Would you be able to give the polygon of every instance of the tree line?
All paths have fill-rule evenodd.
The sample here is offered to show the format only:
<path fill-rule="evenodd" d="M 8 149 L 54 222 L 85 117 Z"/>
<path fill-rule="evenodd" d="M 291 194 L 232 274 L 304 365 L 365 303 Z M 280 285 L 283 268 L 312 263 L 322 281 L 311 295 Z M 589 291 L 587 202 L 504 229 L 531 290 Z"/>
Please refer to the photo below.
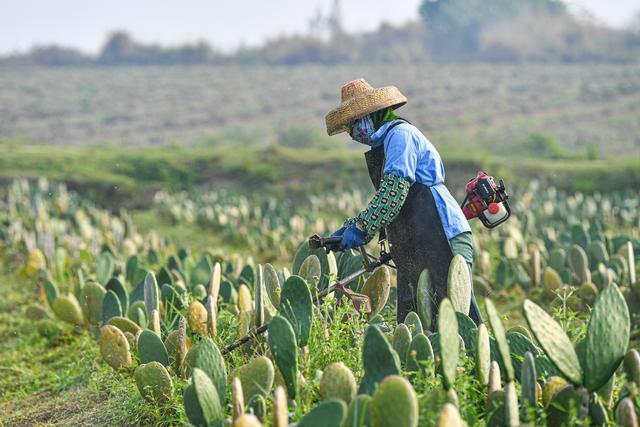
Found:
<path fill-rule="evenodd" d="M 204 41 L 170 47 L 138 42 L 128 33 L 120 31 L 110 34 L 99 53 L 93 56 L 65 46 L 38 46 L 23 54 L 10 55 L 0 59 L 0 64 L 57 66 L 72 65 L 107 66 L 128 65 L 243 64 L 292 65 L 304 63 L 336 64 L 341 63 L 381 62 L 468 61 L 506 62 L 532 61 L 541 62 L 632 62 L 640 60 L 640 17 L 626 30 L 612 29 L 587 20 L 577 18 L 569 13 L 563 0 L 424 0 L 420 7 L 418 21 L 399 26 L 383 24 L 375 31 L 357 34 L 333 31 L 330 37 L 324 37 L 313 32 L 303 35 L 281 37 L 268 41 L 257 47 L 239 49 L 234 52 L 223 54 Z"/>

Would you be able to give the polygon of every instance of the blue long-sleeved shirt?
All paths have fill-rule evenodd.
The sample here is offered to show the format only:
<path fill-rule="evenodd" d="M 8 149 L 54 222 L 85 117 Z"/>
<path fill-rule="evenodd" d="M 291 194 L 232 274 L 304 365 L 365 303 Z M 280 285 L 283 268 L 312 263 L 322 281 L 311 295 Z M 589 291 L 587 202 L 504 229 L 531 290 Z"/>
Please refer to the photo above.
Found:
<path fill-rule="evenodd" d="M 441 219 L 447 239 L 450 239 L 462 233 L 471 231 L 469 224 L 457 202 L 444 184 L 445 178 L 445 169 L 439 153 L 426 137 L 414 126 L 405 122 L 395 126 L 388 132 L 388 128 L 395 122 L 386 122 L 372 135 L 373 147 L 384 144 L 385 156 L 384 174 L 391 174 L 408 180 L 412 185 L 417 182 L 430 187 L 435 200 L 437 210 Z"/>

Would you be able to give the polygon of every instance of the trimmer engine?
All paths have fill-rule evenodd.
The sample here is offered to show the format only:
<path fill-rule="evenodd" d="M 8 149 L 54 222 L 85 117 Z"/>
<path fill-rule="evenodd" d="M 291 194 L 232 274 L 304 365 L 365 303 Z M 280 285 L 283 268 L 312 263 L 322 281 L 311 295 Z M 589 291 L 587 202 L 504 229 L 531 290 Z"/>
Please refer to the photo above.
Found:
<path fill-rule="evenodd" d="M 470 219 L 478 217 L 484 226 L 488 228 L 493 228 L 507 220 L 511 215 L 511 211 L 508 202 L 508 195 L 503 181 L 501 179 L 497 186 L 493 178 L 480 170 L 476 177 L 469 182 L 466 187 L 466 195 L 461 207 L 466 218 Z"/>

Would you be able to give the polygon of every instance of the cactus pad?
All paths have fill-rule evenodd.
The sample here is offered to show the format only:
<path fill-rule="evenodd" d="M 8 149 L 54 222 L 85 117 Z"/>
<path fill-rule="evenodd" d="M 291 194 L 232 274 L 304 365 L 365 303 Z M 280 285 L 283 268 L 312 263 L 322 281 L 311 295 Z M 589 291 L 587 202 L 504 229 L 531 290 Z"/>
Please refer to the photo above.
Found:
<path fill-rule="evenodd" d="M 169 374 L 163 365 L 157 362 L 151 362 L 149 363 L 140 365 L 135 371 L 134 376 L 138 390 L 143 397 L 150 402 L 163 403 L 171 399 L 173 392 L 173 386 L 171 378 Z"/>
<path fill-rule="evenodd" d="M 586 342 L 584 362 L 584 383 L 589 391 L 594 391 L 604 385 L 615 371 L 623 359 L 629 343 L 630 335 L 630 315 L 624 299 L 617 286 L 613 284 L 605 288 L 597 299 L 590 316 L 585 340 Z"/>
<path fill-rule="evenodd" d="M 97 324 L 101 321 L 102 313 L 102 304 L 106 291 L 102 285 L 94 282 L 88 282 L 82 289 L 81 298 L 82 308 L 90 324 Z"/>
<path fill-rule="evenodd" d="M 208 376 L 216 390 L 216 394 L 220 399 L 220 405 L 224 407 L 224 403 L 227 381 L 227 374 L 224 360 L 217 346 L 208 338 L 204 338 L 198 345 L 198 351 L 196 354 L 195 360 L 192 366 L 194 371 L 197 369 L 203 372 Z"/>
<path fill-rule="evenodd" d="M 82 325 L 83 321 L 82 311 L 78 302 L 72 294 L 60 296 L 53 301 L 52 310 L 57 318 L 67 323 L 78 326 Z"/>
<path fill-rule="evenodd" d="M 289 321 L 284 317 L 276 315 L 268 324 L 268 341 L 270 349 L 279 371 L 281 374 L 287 387 L 287 391 L 290 396 L 296 396 L 297 388 L 297 371 L 298 373 L 296 348 L 297 346 L 295 333 Z"/>
<path fill-rule="evenodd" d="M 347 408 L 345 404 L 342 400 L 332 399 L 323 402 L 316 406 L 308 413 L 301 418 L 296 427 L 341 427 L 346 417 Z"/>
<path fill-rule="evenodd" d="M 514 369 L 512 364 L 510 351 L 508 342 L 505 334 L 503 325 L 491 300 L 487 299 L 485 302 L 485 306 L 487 313 L 489 323 L 492 329 L 497 346 L 507 382 L 513 381 L 515 377 Z"/>
<path fill-rule="evenodd" d="M 390 274 L 388 269 L 385 265 L 377 268 L 365 282 L 361 290 L 361 293 L 369 297 L 371 305 L 371 312 L 367 315 L 370 320 L 377 315 L 383 309 L 387 302 L 390 290 Z"/>
<path fill-rule="evenodd" d="M 418 423 L 418 401 L 414 390 L 410 383 L 403 377 L 396 375 L 391 375 L 383 380 L 379 385 L 373 397 L 371 404 L 371 419 L 373 427 L 395 426 L 400 427 L 417 427 Z"/>
<path fill-rule="evenodd" d="M 411 311 L 406 315 L 404 322 L 407 326 L 411 332 L 412 337 L 413 337 L 424 332 L 420 318 L 415 312 Z"/>
<path fill-rule="evenodd" d="M 452 403 L 446 403 L 443 407 L 439 414 L 435 424 L 436 427 L 463 427 L 466 425 L 461 418 L 457 408 Z"/>
<path fill-rule="evenodd" d="M 124 317 L 111 317 L 108 322 L 108 324 L 115 326 L 123 332 L 129 332 L 134 336 L 138 334 L 141 329 L 136 323 L 129 319 Z"/>
<path fill-rule="evenodd" d="M 138 354 L 141 364 L 145 364 L 156 361 L 167 367 L 169 363 L 168 354 L 163 342 L 159 336 L 151 330 L 145 329 L 139 335 L 137 343 Z"/>
<path fill-rule="evenodd" d="M 400 365 L 397 353 L 393 349 L 378 327 L 369 325 L 366 329 L 362 349 L 364 374 L 359 387 L 358 394 L 367 394 L 372 395 L 379 382 L 390 375 L 400 375 Z"/>
<path fill-rule="evenodd" d="M 264 356 L 259 356 L 250 362 L 238 368 L 237 376 L 241 382 L 245 401 L 247 401 L 255 395 L 269 396 L 273 384 L 275 372 L 273 364 L 270 359 Z"/>
<path fill-rule="evenodd" d="M 282 288 L 281 298 L 279 310 L 279 315 L 287 319 L 291 325 L 296 335 L 297 344 L 301 347 L 306 346 L 311 332 L 313 312 L 313 304 L 310 290 L 306 282 L 300 276 L 290 276 L 285 282 Z"/>
<path fill-rule="evenodd" d="M 489 371 L 491 363 L 491 352 L 488 331 L 485 324 L 480 324 L 478 328 L 475 358 L 475 367 L 476 377 L 479 382 L 484 385 L 487 385 L 489 381 Z"/>
<path fill-rule="evenodd" d="M 203 304 L 198 301 L 194 301 L 189 304 L 187 317 L 190 330 L 194 333 L 201 335 L 206 335 L 207 331 L 207 313 L 206 309 Z"/>
<path fill-rule="evenodd" d="M 421 273 L 418 281 L 416 293 L 417 303 L 417 312 L 421 319 L 423 327 L 431 332 L 433 316 L 433 292 L 430 274 L 428 270 L 424 269 Z"/>
<path fill-rule="evenodd" d="M 406 325 L 402 323 L 399 323 L 396 328 L 393 335 L 392 346 L 398 355 L 403 366 L 407 356 L 407 352 L 411 343 L 412 337 L 411 333 Z"/>
<path fill-rule="evenodd" d="M 105 295 L 103 300 L 102 307 L 102 324 L 106 324 L 113 317 L 122 317 L 122 307 L 119 299 L 116 293 L 112 290 L 108 290 Z"/>
<path fill-rule="evenodd" d="M 469 313 L 471 301 L 471 291 L 472 283 L 469 268 L 466 262 L 462 256 L 458 254 L 455 254 L 451 261 L 448 274 L 448 278 L 447 293 L 455 311 L 465 314 Z"/>
<path fill-rule="evenodd" d="M 524 314 L 530 329 L 548 357 L 558 369 L 565 376 L 573 383 L 578 385 L 582 383 L 583 376 L 578 357 L 570 340 L 560 325 L 540 307 L 528 299 L 524 303 Z"/>
<path fill-rule="evenodd" d="M 125 368 L 131 366 L 132 362 L 128 340 L 125 336 L 117 327 L 110 325 L 105 325 L 100 330 L 99 346 L 102 357 L 112 368 L 117 369 Z"/>
<path fill-rule="evenodd" d="M 408 372 L 421 372 L 422 376 L 433 374 L 434 360 L 434 353 L 430 341 L 424 334 L 420 333 L 413 337 L 407 353 L 405 365 Z"/>
<path fill-rule="evenodd" d="M 148 272 L 144 280 L 144 294 L 145 314 L 147 319 L 151 319 L 151 315 L 153 310 L 159 310 L 159 291 L 157 282 L 155 276 L 152 272 Z"/>
<path fill-rule="evenodd" d="M 356 383 L 355 378 L 350 369 L 341 362 L 334 362 L 325 368 L 320 381 L 320 396 L 322 400 L 337 399 L 344 401 L 348 405 L 356 394 Z"/>
<path fill-rule="evenodd" d="M 438 331 L 440 342 L 441 364 L 441 368 L 444 386 L 448 390 L 453 388 L 458 363 L 459 353 L 459 340 L 457 332 L 458 328 L 457 320 L 453 306 L 449 300 L 445 298 L 440 305 L 438 317 Z"/>

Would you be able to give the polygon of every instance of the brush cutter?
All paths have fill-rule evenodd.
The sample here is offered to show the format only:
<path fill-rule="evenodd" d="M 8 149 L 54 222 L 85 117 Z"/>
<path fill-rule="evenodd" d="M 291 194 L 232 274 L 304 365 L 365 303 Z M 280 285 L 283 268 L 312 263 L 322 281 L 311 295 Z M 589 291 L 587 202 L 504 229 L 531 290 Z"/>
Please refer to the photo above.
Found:
<path fill-rule="evenodd" d="M 363 246 L 359 248 L 363 261 L 363 268 L 352 273 L 336 283 L 319 292 L 313 297 L 313 305 L 319 305 L 321 299 L 334 292 L 337 292 L 351 301 L 355 309 L 360 313 L 364 314 L 371 312 L 371 306 L 369 297 L 365 295 L 357 293 L 345 286 L 367 272 L 371 272 L 378 267 L 388 264 L 391 259 L 391 255 L 385 250 L 383 245 L 381 245 L 381 253 L 379 258 L 374 257 L 366 252 Z M 222 352 L 223 355 L 227 354 L 258 336 L 263 334 L 267 330 L 268 324 L 264 324 L 258 328 L 249 331 L 247 335 L 226 347 Z M 310 248 L 315 249 L 329 245 L 340 243 L 342 237 L 331 237 L 325 238 L 315 235 L 309 238 L 309 244 Z"/>

